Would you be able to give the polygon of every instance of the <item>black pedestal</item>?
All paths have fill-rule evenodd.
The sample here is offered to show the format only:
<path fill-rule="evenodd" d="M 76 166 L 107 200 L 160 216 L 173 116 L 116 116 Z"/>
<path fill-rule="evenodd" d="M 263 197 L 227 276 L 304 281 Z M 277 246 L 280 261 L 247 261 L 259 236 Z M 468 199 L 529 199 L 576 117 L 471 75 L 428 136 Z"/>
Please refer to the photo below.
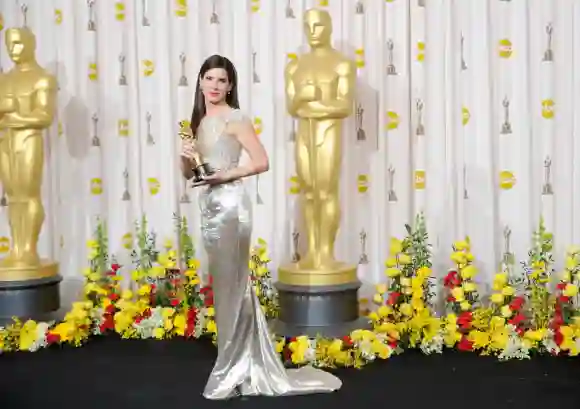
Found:
<path fill-rule="evenodd" d="M 369 329 L 371 326 L 368 319 L 359 316 L 358 290 L 362 284 L 357 282 L 340 285 L 326 286 L 302 286 L 279 283 L 274 284 L 278 291 L 280 310 L 279 318 L 273 322 L 273 330 L 276 334 L 289 337 L 303 335 L 312 337 L 321 336 L 327 338 L 339 338 L 349 334 L 355 329 Z"/>
<path fill-rule="evenodd" d="M 12 321 L 14 317 L 24 319 L 45 320 L 60 308 L 60 290 L 59 286 L 63 277 L 57 276 L 44 278 L 21 281 L 0 281 L 0 326 L 4 326 Z"/>

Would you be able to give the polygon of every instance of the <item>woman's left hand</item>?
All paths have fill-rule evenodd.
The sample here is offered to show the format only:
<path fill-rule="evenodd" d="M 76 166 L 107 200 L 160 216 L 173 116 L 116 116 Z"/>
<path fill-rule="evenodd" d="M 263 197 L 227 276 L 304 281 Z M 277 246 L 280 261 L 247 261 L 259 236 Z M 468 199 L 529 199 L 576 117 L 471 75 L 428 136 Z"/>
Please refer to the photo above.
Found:
<path fill-rule="evenodd" d="M 217 185 L 225 183 L 230 181 L 230 179 L 225 171 L 218 171 L 217 172 L 213 174 L 210 176 L 206 176 L 204 179 L 205 182 L 210 185 Z"/>

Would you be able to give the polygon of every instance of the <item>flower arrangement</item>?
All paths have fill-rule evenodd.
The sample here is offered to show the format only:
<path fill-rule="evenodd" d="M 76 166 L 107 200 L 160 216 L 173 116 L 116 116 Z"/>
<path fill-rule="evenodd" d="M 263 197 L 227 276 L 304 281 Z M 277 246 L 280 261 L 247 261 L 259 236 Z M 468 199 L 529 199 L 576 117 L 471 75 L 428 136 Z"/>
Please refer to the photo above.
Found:
<path fill-rule="evenodd" d="M 407 236 L 401 241 L 395 238 L 391 238 L 390 253 L 385 263 L 385 272 L 390 284 L 377 284 L 374 299 L 374 303 L 378 305 L 378 310 L 369 315 L 376 333 L 386 334 L 390 346 L 398 352 L 407 347 L 413 348 L 419 346 L 425 353 L 441 350 L 441 337 L 437 337 L 440 326 L 440 321 L 431 314 L 433 291 L 433 283 L 431 277 L 430 247 L 423 214 L 419 214 L 416 218 L 414 227 L 406 225 Z"/>
<path fill-rule="evenodd" d="M 580 316 L 576 307 L 580 277 L 580 248 L 573 247 L 567 250 L 565 268 L 552 295 L 548 285 L 553 273 L 552 238 L 541 220 L 528 261 L 521 264 L 523 274 L 517 275 L 513 258 L 505 254 L 499 273 L 494 276 L 492 291 L 488 301 L 481 299 L 475 280 L 477 272 L 469 238 L 454 243 L 451 258 L 454 266 L 443 278 L 447 314 L 439 318 L 432 310 L 433 284 L 430 247 L 423 215 L 418 215 L 413 226 L 406 226 L 407 236 L 402 240 L 392 239 L 386 264 L 387 283 L 377 284 L 374 299 L 376 307 L 368 316 L 373 325 L 373 330 L 356 330 L 341 339 L 328 339 L 299 336 L 288 339 L 273 336 L 276 348 L 285 362 L 292 365 L 310 364 L 323 367 L 360 367 L 377 359 L 386 359 L 409 348 L 419 348 L 426 354 L 442 352 L 444 347 L 496 356 L 501 360 L 530 358 L 534 352 L 574 356 L 580 353 Z M 167 240 L 158 251 L 155 234 L 148 231 L 146 218 L 142 218 L 136 225 L 136 247 L 132 252 L 132 266 L 121 266 L 109 256 L 106 224 L 99 222 L 92 238 L 88 243 L 89 263 L 84 273 L 85 283 L 82 299 L 76 302 L 61 322 L 15 321 L 0 330 L 0 352 L 17 351 L 33 351 L 53 345 L 82 346 L 91 336 L 114 333 L 124 338 L 151 339 L 217 337 L 211 275 L 204 275 L 196 256 L 186 219 L 175 217 L 178 246 Z M 278 298 L 271 281 L 267 243 L 260 239 L 249 256 L 252 284 L 267 317 L 278 315 Z M 130 271 L 131 279 L 128 286 L 122 286 L 123 271 Z"/>

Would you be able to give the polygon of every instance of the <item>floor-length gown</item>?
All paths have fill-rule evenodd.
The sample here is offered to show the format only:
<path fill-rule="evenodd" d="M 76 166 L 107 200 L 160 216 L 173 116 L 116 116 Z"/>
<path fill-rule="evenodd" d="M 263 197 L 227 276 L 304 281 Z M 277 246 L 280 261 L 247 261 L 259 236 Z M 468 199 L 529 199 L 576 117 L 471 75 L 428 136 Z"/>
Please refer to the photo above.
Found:
<path fill-rule="evenodd" d="M 211 399 L 226 399 L 239 395 L 256 395 L 277 396 L 331 392 L 341 388 L 341 381 L 331 374 L 309 366 L 298 369 L 285 369 L 276 351 L 270 335 L 265 317 L 250 283 L 249 258 L 252 223 L 252 205 L 241 180 L 203 188 L 200 197 L 202 236 L 208 259 L 209 272 L 213 278 L 214 297 L 217 329 L 218 356 L 204 391 L 204 397 Z M 215 168 L 223 171 L 238 166 L 242 148 L 235 137 L 226 133 L 227 123 L 234 121 L 249 120 L 238 110 L 233 110 L 223 115 L 204 118 L 198 130 L 200 149 L 206 161 Z"/>

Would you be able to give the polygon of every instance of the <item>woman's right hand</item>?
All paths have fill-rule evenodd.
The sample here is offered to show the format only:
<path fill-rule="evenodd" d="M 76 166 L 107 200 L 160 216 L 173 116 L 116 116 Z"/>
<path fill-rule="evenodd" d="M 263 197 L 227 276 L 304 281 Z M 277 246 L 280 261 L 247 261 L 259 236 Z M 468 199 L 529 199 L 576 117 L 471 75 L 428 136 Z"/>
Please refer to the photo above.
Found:
<path fill-rule="evenodd" d="M 190 161 L 193 161 L 195 156 L 195 149 L 192 141 L 188 140 L 182 140 L 180 157 L 187 159 Z"/>

